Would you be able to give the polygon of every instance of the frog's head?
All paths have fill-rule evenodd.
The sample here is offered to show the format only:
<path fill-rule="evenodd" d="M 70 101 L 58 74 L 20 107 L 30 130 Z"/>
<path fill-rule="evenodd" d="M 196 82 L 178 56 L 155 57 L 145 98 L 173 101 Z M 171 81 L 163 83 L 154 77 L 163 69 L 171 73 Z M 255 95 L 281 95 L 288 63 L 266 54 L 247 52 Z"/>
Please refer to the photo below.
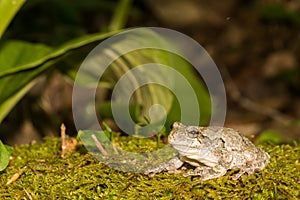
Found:
<path fill-rule="evenodd" d="M 203 148 L 204 144 L 203 143 L 203 127 L 193 126 L 186 126 L 183 124 L 179 122 L 174 122 L 172 126 L 172 129 L 168 137 L 168 141 L 171 146 L 177 150 L 178 150 L 179 154 L 184 155 L 189 155 L 200 152 L 199 151 L 199 149 Z"/>

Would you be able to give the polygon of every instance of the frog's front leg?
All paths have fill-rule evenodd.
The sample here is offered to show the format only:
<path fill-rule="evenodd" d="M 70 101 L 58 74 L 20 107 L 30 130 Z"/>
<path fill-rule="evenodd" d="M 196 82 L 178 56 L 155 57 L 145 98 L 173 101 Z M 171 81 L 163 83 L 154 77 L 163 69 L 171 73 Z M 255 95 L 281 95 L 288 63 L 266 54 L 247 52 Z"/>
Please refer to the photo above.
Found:
<path fill-rule="evenodd" d="M 182 175 L 186 177 L 189 176 L 200 176 L 200 179 L 203 180 L 207 180 L 219 177 L 225 175 L 227 171 L 224 167 L 220 166 L 216 166 L 212 168 L 213 167 L 205 166 L 199 166 L 193 171 L 187 172 Z"/>
<path fill-rule="evenodd" d="M 171 173 L 176 173 L 178 168 L 180 168 L 183 164 L 184 162 L 179 159 L 179 157 L 175 156 L 177 157 L 172 158 L 172 159 L 165 163 L 163 163 L 157 167 L 154 168 L 146 171 L 144 174 L 149 175 L 147 174 L 151 174 L 151 176 L 153 176 L 157 173 L 164 171 L 167 171 Z"/>

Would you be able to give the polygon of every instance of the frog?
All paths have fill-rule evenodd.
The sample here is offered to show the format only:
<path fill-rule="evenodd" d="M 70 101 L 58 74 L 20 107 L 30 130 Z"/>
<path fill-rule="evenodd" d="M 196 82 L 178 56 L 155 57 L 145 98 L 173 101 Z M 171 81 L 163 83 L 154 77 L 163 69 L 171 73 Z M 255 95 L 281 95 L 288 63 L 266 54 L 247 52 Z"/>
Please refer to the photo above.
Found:
<path fill-rule="evenodd" d="M 199 176 L 201 180 L 208 180 L 224 176 L 228 170 L 240 169 L 231 179 L 235 180 L 239 179 L 242 175 L 246 173 L 249 175 L 257 171 L 263 170 L 265 166 L 269 163 L 270 155 L 262 149 L 256 146 L 247 138 L 238 131 L 234 129 L 218 126 L 210 126 L 206 127 L 200 126 L 187 126 L 180 122 L 174 122 L 168 137 L 168 142 L 171 147 L 177 150 L 178 154 L 166 162 L 146 171 L 145 174 L 153 176 L 157 173 L 164 171 L 168 171 L 170 173 L 181 173 L 186 177 L 189 176 Z M 180 169 L 186 163 L 196 168 L 193 170 L 186 170 L 182 173 Z"/>

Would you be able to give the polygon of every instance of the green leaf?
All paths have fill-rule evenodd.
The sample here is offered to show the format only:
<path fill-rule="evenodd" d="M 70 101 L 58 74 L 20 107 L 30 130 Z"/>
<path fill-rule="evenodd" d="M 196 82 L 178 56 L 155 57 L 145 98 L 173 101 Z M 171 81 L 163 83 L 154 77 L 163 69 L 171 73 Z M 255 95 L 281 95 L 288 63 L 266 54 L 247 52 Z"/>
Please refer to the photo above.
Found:
<path fill-rule="evenodd" d="M 24 4 L 25 0 L 0 0 L 0 11 L 1 15 L 0 20 L 0 39 L 8 26 L 15 15 L 21 7 Z"/>
<path fill-rule="evenodd" d="M 84 142 L 85 145 L 91 146 L 95 146 L 95 142 L 91 136 L 91 135 L 95 135 L 99 142 L 101 142 L 101 143 L 109 141 L 109 137 L 105 134 L 105 131 L 89 130 L 79 130 L 77 137 Z"/>
<path fill-rule="evenodd" d="M 49 53 L 50 49 L 43 45 L 36 45 L 25 42 L 17 41 L 8 41 L 0 43 L 0 73 L 6 73 L 6 75 L 0 78 L 0 123 L 4 118 L 15 105 L 31 88 L 35 82 L 34 80 L 44 71 L 50 67 L 53 61 L 39 67 L 34 70 L 28 70 L 22 71 L 20 66 L 26 65 L 28 63 L 33 63 L 41 57 L 48 53 Z"/>
<path fill-rule="evenodd" d="M 201 123 L 205 124 L 208 120 L 210 116 L 210 99 L 206 90 L 191 65 L 179 56 L 162 50 L 154 49 L 141 49 L 125 54 L 120 53 L 126 47 L 137 47 L 149 46 L 153 43 L 159 44 L 162 47 L 166 47 L 177 48 L 150 30 L 129 35 L 125 35 L 122 39 L 113 41 L 106 50 L 94 56 L 97 57 L 98 65 L 101 65 L 101 60 L 105 60 L 111 56 L 118 57 L 106 70 L 102 76 L 99 84 L 102 94 L 106 93 L 108 89 L 113 90 L 115 85 L 123 75 L 134 68 L 142 72 L 144 69 L 139 70 L 139 66 L 150 63 L 158 63 L 173 68 L 185 78 L 193 88 L 199 103 L 201 114 Z M 130 124 L 131 119 L 121 114 L 129 109 L 132 120 L 137 123 L 142 125 L 146 125 L 150 122 L 144 119 L 149 119 L 149 108 L 155 104 L 159 104 L 164 107 L 168 117 L 166 127 L 168 127 L 175 121 L 181 121 L 181 112 L 180 107 L 174 96 L 170 90 L 155 84 L 147 84 L 134 92 L 131 99 L 129 105 L 124 105 L 124 97 L 111 103 L 116 109 L 122 124 Z M 82 53 L 74 51 L 66 57 L 61 67 L 70 78 L 75 79 L 78 68 L 71 68 L 65 67 L 77 65 L 76 62 L 80 62 L 83 58 L 81 57 Z M 133 76 L 130 80 L 131 84 L 139 86 L 139 79 L 146 79 L 155 82 L 162 80 L 171 80 L 170 74 L 162 69 L 160 69 L 160 74 L 147 72 L 145 77 Z M 110 103 L 107 102 L 103 94 L 102 105 L 97 109 L 101 117 L 108 117 L 113 118 Z M 86 82 L 91 83 L 98 80 L 99 77 L 95 77 L 95 73 L 91 70 L 85 70 L 85 73 L 80 74 L 81 77 L 80 82 L 82 83 Z M 186 98 L 186 105 L 192 116 L 196 108 L 188 104 L 189 98 Z M 128 90 L 128 85 L 118 85 L 123 88 L 125 94 Z M 181 88 L 181 92 L 184 97 L 185 90 L 179 83 L 177 86 Z M 161 121 L 161 116 L 156 116 L 155 122 Z M 130 130 L 136 130 L 136 127 Z M 187 93 L 185 96 L 190 97 Z M 123 55 L 120 57 L 117 55 Z"/>
<path fill-rule="evenodd" d="M 52 48 L 49 47 L 42 44 L 34 44 L 27 42 L 14 40 L 10 40 L 8 41 L 4 41 L 0 43 L 0 77 L 8 74 L 12 74 L 26 69 L 30 69 L 25 67 L 29 64 L 33 66 L 37 66 L 41 63 L 43 63 L 43 58 L 47 57 L 52 50 L 53 52 Z"/>
<path fill-rule="evenodd" d="M 123 75 L 134 67 L 140 66 L 144 64 L 152 63 L 156 63 L 173 68 L 182 75 L 190 84 L 194 90 L 200 104 L 201 118 L 201 123 L 207 122 L 210 116 L 210 99 L 206 90 L 191 65 L 179 56 L 162 50 L 152 49 L 142 49 L 137 51 L 131 52 L 124 55 L 113 63 L 103 76 L 102 82 L 106 82 L 113 86 Z M 155 104 L 160 104 L 165 108 L 168 118 L 166 126 L 169 127 L 175 120 L 180 120 L 181 116 L 180 107 L 174 108 L 174 96 L 169 89 L 153 84 L 149 84 L 137 90 L 133 94 L 131 103 L 137 105 L 141 108 L 137 116 L 132 116 L 133 119 L 138 119 L 138 122 L 145 124 L 148 122 L 143 119 L 149 118 L 149 108 Z M 112 44 L 110 53 L 113 52 L 120 52 L 124 46 L 136 45 L 143 46 L 152 46 L 148 44 L 157 43 L 162 47 L 171 47 L 171 49 L 177 48 L 166 41 L 158 35 L 151 31 L 144 31 L 143 33 L 126 36 L 121 41 L 117 41 L 116 44 Z M 156 83 L 161 82 L 161 80 L 169 80 L 174 82 L 178 88 L 182 88 L 180 92 L 184 95 L 185 91 L 185 88 L 177 84 L 177 80 L 173 80 L 169 73 L 163 69 L 159 68 L 160 74 L 148 72 L 145 78 L 151 80 Z M 186 105 L 191 114 L 195 111 L 195 107 L 191 107 L 194 105 Z M 140 77 L 133 77 L 131 81 L 135 84 L 139 82 Z M 120 104 L 124 103 L 124 99 L 120 99 Z M 124 106 L 120 105 L 120 114 Z M 124 92 L 128 87 L 124 84 Z M 123 120 L 127 119 L 124 117 L 119 117 Z M 160 120 L 159 115 L 155 120 Z M 190 97 L 187 93 L 186 97 Z M 117 105 L 115 101 L 113 105 Z M 105 53 L 104 56 L 100 58 L 104 59 Z"/>
<path fill-rule="evenodd" d="M 136 122 L 137 124 L 139 121 L 140 107 L 140 105 L 136 104 L 125 105 L 119 104 L 113 106 L 123 106 L 122 110 L 123 109 L 129 109 L 129 113 L 131 114 L 132 120 Z M 106 118 L 113 118 L 113 115 L 111 109 L 112 103 L 111 101 L 107 101 L 103 103 L 102 103 L 99 108 L 99 113 L 101 117 Z"/>
<path fill-rule="evenodd" d="M 7 167 L 9 163 L 9 159 L 12 152 L 11 148 L 5 145 L 1 142 L 1 139 L 0 142 L 0 171 L 2 171 Z"/>
<path fill-rule="evenodd" d="M 50 60 L 64 56 L 68 52 L 75 49 L 79 48 L 91 43 L 102 40 L 119 32 L 118 30 L 113 32 L 105 33 L 101 33 L 88 35 L 69 41 L 62 45 L 50 51 L 50 47 L 47 48 L 45 45 L 37 44 L 31 44 L 26 42 L 22 42 L 18 48 L 14 50 L 16 55 L 21 56 L 25 49 L 32 53 L 25 54 L 33 57 L 33 59 L 29 58 L 25 58 L 21 57 L 21 59 L 26 59 L 28 62 L 18 61 L 13 65 L 9 65 L 9 67 L 4 66 L 3 70 L 0 71 L 0 78 L 6 75 L 38 67 Z M 4 54 L 7 56 L 1 56 L 1 59 L 5 59 L 10 52 L 11 54 L 11 45 L 6 45 L 7 41 L 1 44 L 0 55 Z M 43 51 L 40 53 L 35 51 L 39 49 Z M 34 48 L 33 52 L 29 50 L 30 47 Z M 5 63 L 5 61 L 0 61 L 0 63 Z M 37 52 L 37 56 L 33 55 Z M 28 48 L 23 46 L 28 45 Z M 8 41 L 9 43 L 15 41 Z M 14 58 L 18 58 L 15 55 Z M 19 42 L 15 42 L 15 44 L 17 43 Z M 34 46 L 37 45 L 37 47 Z M 1 68 L 2 69 L 2 65 Z"/>
<path fill-rule="evenodd" d="M 48 70 L 58 67 L 55 64 L 69 52 L 77 48 L 83 47 L 89 44 L 106 38 L 116 33 L 117 32 L 111 32 L 109 33 L 88 35 L 68 42 L 57 48 L 53 49 L 41 44 L 36 44 L 20 41 L 2 41 L 0 44 L 0 124 L 4 118 L 19 100 L 34 86 L 35 80 L 38 77 Z M 88 52 L 93 47 L 91 47 L 86 50 Z M 83 54 L 84 57 L 87 54 Z"/>
<path fill-rule="evenodd" d="M 22 83 L 21 86 L 20 90 L 13 94 L 7 99 L 1 102 L 0 107 L 0 123 L 4 118 L 10 111 L 21 98 L 31 89 L 35 82 L 36 81 L 31 81 L 31 83 L 29 79 L 27 86 L 25 83 L 24 86 L 25 84 L 24 88 Z M 10 91 L 18 90 L 17 87 L 16 88 L 12 88 L 12 90 Z M 15 79 L 17 79 L 16 76 L 12 78 Z M 0 80 L 0 85 L 2 81 L 3 82 L 4 81 Z"/>
<path fill-rule="evenodd" d="M 285 138 L 281 135 L 275 130 L 267 130 L 265 131 L 258 136 L 255 141 L 257 143 L 261 143 L 266 142 L 276 144 L 282 144 L 287 142 L 287 139 Z"/>

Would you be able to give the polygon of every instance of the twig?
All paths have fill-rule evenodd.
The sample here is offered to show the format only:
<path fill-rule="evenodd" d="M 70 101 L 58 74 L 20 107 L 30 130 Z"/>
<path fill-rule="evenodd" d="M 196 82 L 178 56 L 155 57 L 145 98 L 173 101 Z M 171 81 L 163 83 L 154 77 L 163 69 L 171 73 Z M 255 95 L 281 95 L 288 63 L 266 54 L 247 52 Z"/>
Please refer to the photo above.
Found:
<path fill-rule="evenodd" d="M 24 188 L 23 188 L 26 194 L 30 200 L 33 200 L 33 198 L 29 192 Z"/>
<path fill-rule="evenodd" d="M 98 140 L 96 136 L 93 134 L 91 136 L 95 143 L 100 152 L 105 156 L 109 155 L 108 154 L 105 150 L 101 144 Z"/>
<path fill-rule="evenodd" d="M 225 76 L 227 80 L 227 87 L 229 92 L 228 92 L 232 99 L 236 102 L 242 107 L 250 111 L 258 113 L 267 116 L 276 121 L 283 124 L 287 125 L 292 119 L 288 116 L 283 114 L 277 110 L 263 105 L 257 103 L 253 101 L 246 97 L 243 97 L 239 89 L 234 82 L 231 77 L 227 69 L 225 67 L 222 71 Z"/>
<path fill-rule="evenodd" d="M 62 123 L 60 128 L 61 130 L 61 138 L 62 144 L 61 149 L 62 147 L 61 157 L 64 158 L 65 156 L 67 146 L 66 145 L 66 128 L 64 124 Z"/>
<path fill-rule="evenodd" d="M 113 142 L 112 145 L 114 151 L 116 155 L 119 155 L 119 153 L 115 144 Z"/>
<path fill-rule="evenodd" d="M 6 185 L 8 185 L 16 181 L 22 174 L 26 168 L 26 166 L 24 167 L 17 172 L 7 181 Z"/>

